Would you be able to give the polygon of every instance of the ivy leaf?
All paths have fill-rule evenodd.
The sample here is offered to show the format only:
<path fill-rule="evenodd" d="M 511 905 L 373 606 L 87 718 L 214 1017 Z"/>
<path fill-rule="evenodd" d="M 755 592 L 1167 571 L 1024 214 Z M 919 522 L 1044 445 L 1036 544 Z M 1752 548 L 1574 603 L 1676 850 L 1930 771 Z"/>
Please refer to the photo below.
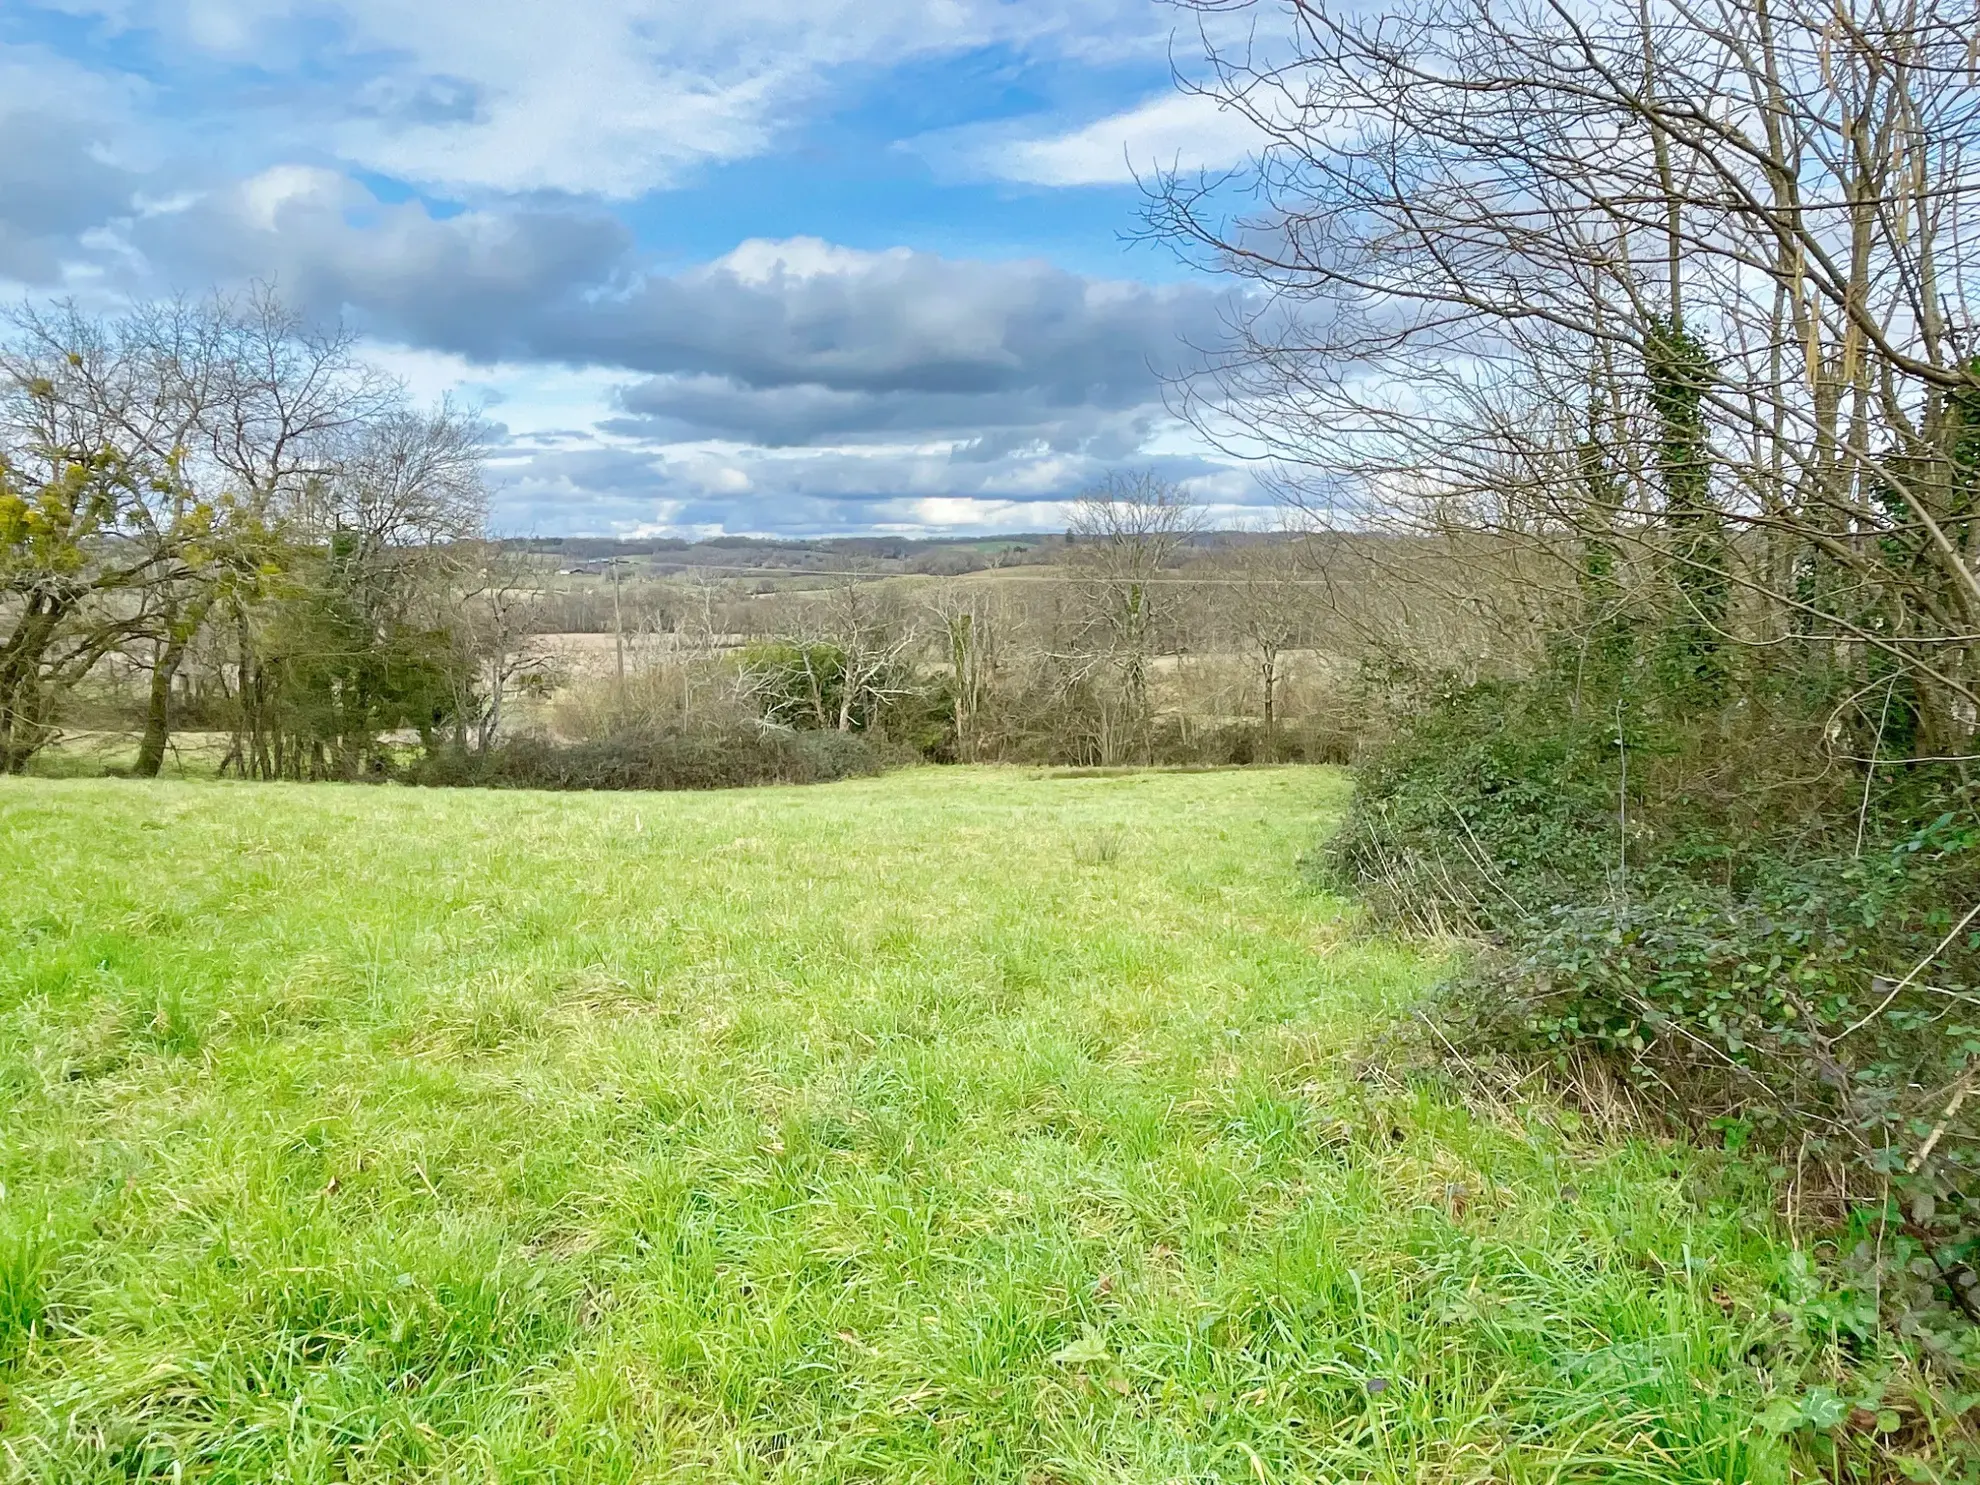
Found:
<path fill-rule="evenodd" d="M 1818 1387 L 1810 1390 L 1800 1401 L 1800 1409 L 1804 1422 L 1809 1426 L 1818 1430 L 1824 1430 L 1839 1424 L 1849 1411 L 1849 1405 L 1830 1389 Z"/>

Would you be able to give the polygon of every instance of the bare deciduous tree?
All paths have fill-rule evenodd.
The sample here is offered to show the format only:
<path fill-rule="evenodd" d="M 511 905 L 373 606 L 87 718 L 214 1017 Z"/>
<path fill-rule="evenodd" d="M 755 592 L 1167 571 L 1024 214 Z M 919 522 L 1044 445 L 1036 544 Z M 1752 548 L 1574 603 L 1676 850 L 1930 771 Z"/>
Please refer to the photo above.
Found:
<path fill-rule="evenodd" d="M 471 725 L 473 747 L 486 750 L 503 730 L 507 700 L 518 688 L 539 683 L 547 673 L 551 658 L 542 641 L 539 579 L 523 556 L 496 543 L 481 543 L 475 555 L 462 554 L 463 573 L 454 599 L 450 627 L 456 645 L 464 652 L 455 670 L 454 716 L 463 742 Z"/>
<path fill-rule="evenodd" d="M 861 573 L 848 570 L 822 595 L 807 595 L 788 610 L 773 640 L 746 651 L 736 680 L 741 694 L 765 719 L 785 725 L 848 732 L 871 727 L 889 703 L 915 689 L 911 658 L 921 636 L 893 598 Z"/>
<path fill-rule="evenodd" d="M 978 762 L 984 739 L 984 725 L 996 678 L 1002 625 L 994 595 L 979 586 L 948 585 L 938 592 L 932 604 L 951 677 L 951 710 L 957 762 Z"/>
<path fill-rule="evenodd" d="M 1236 559 L 1238 582 L 1229 590 L 1230 622 L 1256 673 L 1260 689 L 1261 717 L 1269 749 L 1276 739 L 1279 720 L 1278 710 L 1286 653 L 1302 645 L 1313 633 L 1316 606 L 1313 588 L 1313 566 L 1305 542 L 1289 536 L 1282 540 L 1261 542 L 1241 549 Z"/>
<path fill-rule="evenodd" d="M 834 585 L 829 606 L 829 631 L 843 658 L 835 730 L 845 732 L 876 715 L 887 703 L 913 689 L 906 663 L 919 638 L 910 616 L 901 613 L 890 597 L 852 575 Z"/>
<path fill-rule="evenodd" d="M 1144 759 L 1149 751 L 1152 716 L 1148 681 L 1162 605 L 1156 579 L 1202 525 L 1202 511 L 1185 490 L 1150 472 L 1114 475 L 1075 499 L 1069 530 L 1068 566 L 1077 579 L 1100 647 L 1096 655 L 1112 673 L 1119 706 L 1118 726 L 1109 729 L 1101 748 L 1106 762 Z"/>
<path fill-rule="evenodd" d="M 1644 611 L 1671 685 L 1709 702 L 1735 646 L 1759 646 L 1837 670 L 1841 692 L 1899 673 L 1921 754 L 1967 753 L 1980 712 L 1980 576 L 1973 561 L 1980 408 L 1970 297 L 1980 239 L 1980 88 L 1974 87 L 1971 6 L 1930 0 L 1717 0 L 1687 3 L 1419 0 L 1341 11 L 1313 0 L 1185 0 L 1203 11 L 1253 10 L 1261 23 L 1245 50 L 1210 48 L 1204 91 L 1257 126 L 1259 149 L 1244 185 L 1169 176 L 1155 190 L 1151 224 L 1255 286 L 1233 341 L 1191 396 L 1201 425 L 1274 456 L 1287 494 L 1335 524 L 1478 532 L 1548 550 L 1583 575 L 1591 619 L 1626 601 Z"/>

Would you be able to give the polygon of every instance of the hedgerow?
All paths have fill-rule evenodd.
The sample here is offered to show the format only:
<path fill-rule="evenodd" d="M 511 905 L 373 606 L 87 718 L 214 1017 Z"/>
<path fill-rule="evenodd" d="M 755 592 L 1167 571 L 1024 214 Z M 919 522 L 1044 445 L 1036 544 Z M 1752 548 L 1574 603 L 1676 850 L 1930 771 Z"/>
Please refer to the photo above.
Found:
<path fill-rule="evenodd" d="M 405 765 L 399 777 L 417 785 L 560 790 L 672 790 L 728 788 L 767 784 L 806 784 L 876 774 L 903 761 L 902 751 L 868 735 L 833 731 L 795 731 L 750 723 L 629 731 L 571 744 L 531 734 L 502 741 L 480 751 L 442 749 Z"/>
<path fill-rule="evenodd" d="M 1358 889 L 1379 921 L 1459 936 L 1474 946 L 1423 1012 L 1438 1054 L 1477 1067 L 1514 1065 L 1617 1085 L 1648 1116 L 1768 1158 L 1785 1187 L 1841 1224 L 1844 1283 L 1857 1285 L 1891 1321 L 1962 1372 L 1980 1353 L 1980 1097 L 1980 893 L 1980 800 L 1953 772 L 1915 768 L 1822 777 L 1771 720 L 1748 736 L 1671 712 L 1580 706 L 1546 676 L 1436 692 L 1361 775 L 1350 817 L 1317 862 L 1327 878 Z"/>

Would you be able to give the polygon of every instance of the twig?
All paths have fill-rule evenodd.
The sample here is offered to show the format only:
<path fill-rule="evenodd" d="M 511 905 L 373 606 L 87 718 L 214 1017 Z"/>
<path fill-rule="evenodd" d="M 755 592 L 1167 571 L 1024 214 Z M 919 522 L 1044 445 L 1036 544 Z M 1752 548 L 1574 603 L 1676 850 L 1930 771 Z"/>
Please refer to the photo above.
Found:
<path fill-rule="evenodd" d="M 1970 1064 L 1955 1082 L 1953 1093 L 1940 1118 L 1914 1156 L 1906 1165 L 1907 1174 L 1916 1174 L 1929 1158 L 1971 1090 L 1975 1076 L 1980 1072 L 1980 1064 Z"/>
<path fill-rule="evenodd" d="M 1837 1035 L 1831 1045 L 1842 1040 L 1882 1014 L 1902 991 L 1949 946 L 1976 916 L 1980 916 L 1980 903 L 1976 903 L 1947 934 L 1934 949 L 1900 980 L 1872 1011 Z"/>
<path fill-rule="evenodd" d="M 1867 823 L 1867 814 L 1870 802 L 1876 764 L 1898 675 L 1894 672 L 1888 686 L 1870 758 L 1866 767 L 1865 785 L 1860 810 L 1854 852 L 1856 859 L 1861 857 Z"/>
<path fill-rule="evenodd" d="M 1439 1028 L 1419 1008 L 1414 1013 L 1433 1033 L 1454 1059 L 1468 1070 L 1474 1070 L 1470 1061 L 1462 1056 Z"/>

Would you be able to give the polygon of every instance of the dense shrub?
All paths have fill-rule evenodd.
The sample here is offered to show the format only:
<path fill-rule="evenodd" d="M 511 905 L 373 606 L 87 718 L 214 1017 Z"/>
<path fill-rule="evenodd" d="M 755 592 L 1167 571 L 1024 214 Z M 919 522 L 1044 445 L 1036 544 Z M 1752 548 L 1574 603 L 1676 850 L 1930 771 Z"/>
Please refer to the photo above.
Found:
<path fill-rule="evenodd" d="M 863 735 L 833 732 L 796 732 L 750 724 L 713 728 L 626 732 L 595 740 L 565 744 L 540 736 L 525 736 L 501 742 L 483 751 L 442 750 L 408 765 L 400 775 L 408 782 L 421 785 L 564 790 L 667 790 L 724 788 L 766 784 L 803 784 L 876 774 L 903 760 L 898 751 Z"/>
<path fill-rule="evenodd" d="M 1946 1354 L 1974 1347 L 1971 1330 L 1951 1319 L 1980 1319 L 1980 1099 L 1966 1097 L 1980 1073 L 1980 931 L 1963 917 L 1980 899 L 1980 832 L 1974 796 L 1946 774 L 1893 769 L 1887 779 L 1817 775 L 1778 730 L 1744 739 L 1733 726 L 1701 729 L 1682 716 L 1602 723 L 1541 681 L 1455 688 L 1435 698 L 1363 773 L 1349 821 L 1317 863 L 1327 877 L 1355 887 L 1382 921 L 1464 935 L 1477 945 L 1426 1011 L 1438 1049 L 1476 1065 L 1548 1066 L 1574 1077 L 1597 1064 L 1634 1089 L 1636 1103 L 1725 1143 L 1769 1150 L 1803 1182 L 1818 1171 L 1876 1238 L 1857 1253 L 1883 1303 Z"/>
<path fill-rule="evenodd" d="M 1268 729 L 1258 720 L 1245 718 L 1204 721 L 1185 718 L 1157 718 L 1151 742 L 1151 761 L 1160 764 L 1248 765 L 1253 764 L 1316 763 L 1342 764 L 1351 761 L 1356 746 L 1352 729 L 1319 718 L 1304 718 Z"/>
<path fill-rule="evenodd" d="M 1392 744 L 1364 764 L 1348 821 L 1330 844 L 1327 862 L 1335 876 L 1361 890 L 1381 917 L 1423 931 L 1494 929 L 1521 921 L 1551 903 L 1574 900 L 1591 885 L 1607 888 L 1621 861 L 1625 811 L 1619 811 L 1620 772 L 1616 730 L 1588 721 L 1550 716 L 1524 686 L 1489 682 L 1435 695 Z"/>

